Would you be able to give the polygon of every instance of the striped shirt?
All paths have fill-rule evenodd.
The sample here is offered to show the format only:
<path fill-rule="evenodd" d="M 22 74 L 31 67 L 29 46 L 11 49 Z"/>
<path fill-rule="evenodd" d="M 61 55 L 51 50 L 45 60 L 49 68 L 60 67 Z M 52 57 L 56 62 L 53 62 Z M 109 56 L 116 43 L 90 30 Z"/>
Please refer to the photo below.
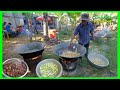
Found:
<path fill-rule="evenodd" d="M 84 26 L 80 23 L 76 28 L 73 33 L 75 35 L 77 35 L 78 33 L 79 37 L 78 43 L 85 45 L 85 44 L 89 43 L 90 39 L 90 31 L 91 33 L 94 29 L 94 26 L 91 24 L 93 23 L 87 22 L 86 26 Z"/>

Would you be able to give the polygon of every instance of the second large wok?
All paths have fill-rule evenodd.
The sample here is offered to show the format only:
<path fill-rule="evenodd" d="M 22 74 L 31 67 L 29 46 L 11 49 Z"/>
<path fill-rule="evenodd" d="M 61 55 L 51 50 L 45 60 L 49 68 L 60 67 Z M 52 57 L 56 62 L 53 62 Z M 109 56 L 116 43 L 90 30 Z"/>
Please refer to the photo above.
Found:
<path fill-rule="evenodd" d="M 68 44 L 70 43 L 62 43 L 55 45 L 53 48 L 53 52 L 58 56 L 62 58 L 71 59 L 73 59 L 84 56 L 84 55 L 86 52 L 86 48 L 84 46 L 74 43 L 72 44 L 70 48 L 68 48 Z M 66 50 L 74 51 L 78 51 L 76 52 L 81 54 L 80 55 L 76 57 L 71 57 L 73 58 L 65 56 L 65 57 L 61 56 L 61 55 L 64 51 L 64 49 L 65 51 L 67 47 L 68 49 Z"/>

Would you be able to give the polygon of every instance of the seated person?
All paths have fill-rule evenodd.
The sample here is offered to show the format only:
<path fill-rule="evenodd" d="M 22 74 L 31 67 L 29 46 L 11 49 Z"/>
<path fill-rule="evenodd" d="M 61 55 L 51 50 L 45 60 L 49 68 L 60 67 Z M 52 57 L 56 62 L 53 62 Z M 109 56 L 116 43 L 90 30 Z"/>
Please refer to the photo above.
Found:
<path fill-rule="evenodd" d="M 5 30 L 6 22 L 4 22 L 3 25 L 3 30 Z"/>
<path fill-rule="evenodd" d="M 3 35 L 5 38 L 5 34 L 6 35 L 8 39 L 9 37 L 8 33 L 5 28 L 6 26 L 6 22 L 4 22 L 3 25 Z"/>
<path fill-rule="evenodd" d="M 6 30 L 10 35 L 14 37 L 15 35 L 16 37 L 16 32 L 12 30 L 13 28 L 11 25 L 13 24 L 9 23 L 6 25 Z"/>
<path fill-rule="evenodd" d="M 16 33 L 19 34 L 22 32 L 23 28 L 22 26 L 17 26 L 17 28 Z"/>

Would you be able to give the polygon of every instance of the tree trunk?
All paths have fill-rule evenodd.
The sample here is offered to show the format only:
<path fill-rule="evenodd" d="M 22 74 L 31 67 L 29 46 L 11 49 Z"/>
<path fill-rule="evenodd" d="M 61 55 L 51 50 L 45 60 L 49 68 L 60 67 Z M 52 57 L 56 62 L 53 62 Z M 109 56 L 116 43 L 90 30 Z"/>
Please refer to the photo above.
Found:
<path fill-rule="evenodd" d="M 43 35 L 46 36 L 46 24 L 44 20 L 43 23 L 43 33 L 44 31 Z"/>
<path fill-rule="evenodd" d="M 44 39 L 45 41 L 49 41 L 48 32 L 48 14 L 47 13 L 43 13 L 43 15 L 45 19 L 45 21 L 43 21 L 43 25 L 44 35 Z"/>
<path fill-rule="evenodd" d="M 45 20 L 43 23 L 44 25 L 44 35 L 47 36 L 48 36 L 48 14 L 47 13 L 43 13 Z"/>
<path fill-rule="evenodd" d="M 48 36 L 48 14 L 46 14 L 46 20 L 45 18 L 46 26 L 46 36 Z"/>

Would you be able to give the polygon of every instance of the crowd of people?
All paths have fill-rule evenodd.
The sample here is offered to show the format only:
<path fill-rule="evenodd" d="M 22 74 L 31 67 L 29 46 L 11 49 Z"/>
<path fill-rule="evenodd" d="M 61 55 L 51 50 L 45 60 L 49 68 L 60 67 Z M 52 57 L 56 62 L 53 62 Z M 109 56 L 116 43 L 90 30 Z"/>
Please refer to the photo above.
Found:
<path fill-rule="evenodd" d="M 3 22 L 3 37 L 7 37 L 7 38 L 11 37 L 15 37 L 19 35 L 24 33 L 26 31 L 24 30 L 25 26 L 18 25 L 17 28 L 13 28 L 12 24 L 10 23 Z"/>
<path fill-rule="evenodd" d="M 3 25 L 3 35 L 6 36 L 8 37 L 6 38 L 13 37 L 17 36 L 19 31 L 14 29 L 11 23 L 8 23 L 4 22 Z"/>

